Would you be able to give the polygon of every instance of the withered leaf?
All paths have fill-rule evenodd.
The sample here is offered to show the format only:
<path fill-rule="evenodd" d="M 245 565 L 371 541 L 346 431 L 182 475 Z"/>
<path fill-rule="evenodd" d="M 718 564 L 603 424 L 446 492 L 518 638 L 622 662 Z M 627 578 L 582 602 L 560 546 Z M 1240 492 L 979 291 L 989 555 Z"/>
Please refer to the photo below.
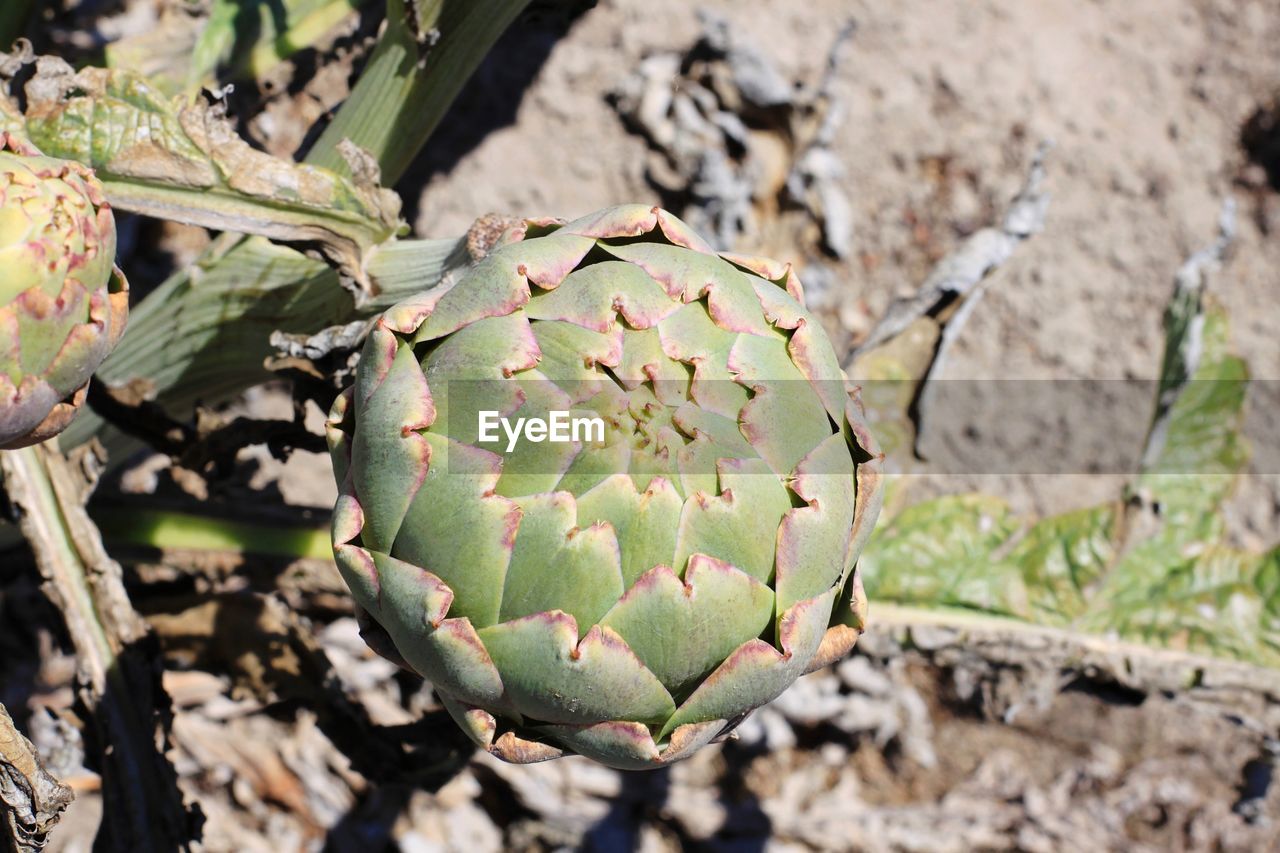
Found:
<path fill-rule="evenodd" d="M 396 193 L 379 185 L 380 176 L 356 150 L 349 154 L 362 165 L 350 179 L 330 170 L 280 159 L 250 147 L 237 133 L 219 105 L 170 99 L 139 74 L 121 69 L 87 68 L 77 71 L 57 57 L 42 57 L 25 89 L 27 136 L 46 154 L 82 162 L 96 169 L 111 203 L 121 209 L 223 231 L 257 235 L 278 241 L 315 244 L 367 296 L 370 286 L 365 264 L 372 249 L 401 232 L 400 201 Z"/>

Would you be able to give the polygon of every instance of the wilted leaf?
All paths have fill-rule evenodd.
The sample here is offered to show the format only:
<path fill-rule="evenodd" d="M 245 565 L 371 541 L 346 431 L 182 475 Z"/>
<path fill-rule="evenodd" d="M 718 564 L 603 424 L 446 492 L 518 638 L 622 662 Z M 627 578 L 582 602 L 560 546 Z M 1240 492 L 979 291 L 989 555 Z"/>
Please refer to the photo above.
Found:
<path fill-rule="evenodd" d="M 1058 625 L 1065 624 L 1083 612 L 1087 605 L 1086 597 L 1105 572 L 1115 555 L 1116 509 L 1113 505 L 1104 505 L 1059 515 L 1039 521 L 1013 547 L 1005 561 L 1016 571 L 1026 585 L 1030 608 L 1026 615 L 1036 621 Z"/>
<path fill-rule="evenodd" d="M 15 726 L 4 705 L 0 703 L 0 844 L 5 849 L 13 848 L 19 853 L 37 853 L 44 848 L 48 835 L 74 797 L 72 790 L 50 774 L 44 767 L 34 746 Z"/>
<path fill-rule="evenodd" d="M 862 556 L 862 569 L 873 608 L 876 600 L 938 610 L 961 607 L 999 617 L 1015 617 L 1031 624 L 1112 636 L 1128 641 L 1236 659 L 1266 666 L 1280 666 L 1280 548 L 1261 555 L 1225 547 L 1221 506 L 1249 455 L 1241 434 L 1247 379 L 1245 363 L 1229 353 L 1227 318 L 1203 293 L 1205 268 L 1216 261 L 1225 247 L 1221 237 L 1212 249 L 1198 254 L 1182 269 L 1165 319 L 1166 349 L 1143 468 L 1120 500 L 1034 522 L 1020 522 L 999 500 L 981 495 L 948 496 L 906 508 L 880 527 Z M 1224 235 L 1229 227 L 1229 210 L 1224 217 Z"/>
<path fill-rule="evenodd" d="M 107 66 L 116 69 L 126 69 L 141 73 L 166 94 L 195 96 L 202 87 L 216 87 L 219 69 L 224 69 L 223 79 L 257 78 L 296 52 L 313 46 L 368 0 L 215 0 L 204 9 L 181 2 L 168 2 L 155 27 L 109 44 L 106 49 Z"/>
<path fill-rule="evenodd" d="M 1020 523 L 1004 502 L 991 496 L 975 494 L 943 497 L 903 509 L 886 526 L 875 533 L 859 561 L 870 600 L 966 607 L 1012 615 L 1026 612 L 1026 598 L 1020 579 L 993 566 L 990 555 L 1018 529 Z"/>
<path fill-rule="evenodd" d="M 1181 558 L 1168 562 L 1169 552 L 1145 551 L 1126 560 L 1120 578 L 1132 581 L 1124 590 L 1108 584 L 1095 598 L 1091 611 L 1078 626 L 1093 633 L 1114 633 L 1125 638 L 1171 648 L 1199 651 L 1271 666 L 1280 666 L 1280 624 L 1276 624 L 1277 598 L 1272 582 L 1280 552 L 1274 551 L 1261 555 L 1216 545 L 1189 544 Z"/>
<path fill-rule="evenodd" d="M 1214 511 L 1229 491 L 1236 473 L 1244 467 L 1249 454 L 1241 433 L 1248 372 L 1244 362 L 1228 352 L 1226 313 L 1220 307 L 1209 306 L 1203 315 L 1199 364 L 1190 380 L 1184 382 L 1169 411 L 1167 426 L 1157 453 L 1150 458 L 1136 486 L 1140 493 L 1145 492 L 1160 502 L 1164 516 L 1176 525 L 1193 524 Z"/>
<path fill-rule="evenodd" d="M 366 262 L 371 250 L 401 230 L 399 197 L 376 183 L 376 170 L 361 162 L 351 169 L 352 179 L 322 168 L 278 159 L 249 147 L 216 106 L 170 99 L 133 72 L 93 68 L 75 71 L 59 58 L 40 58 L 36 74 L 26 86 L 26 123 L 28 136 L 44 153 L 85 163 L 96 169 L 112 204 L 122 209 L 224 231 L 264 236 L 274 240 L 319 244 L 329 258 L 349 277 L 367 288 Z"/>
<path fill-rule="evenodd" d="M 1277 643 L 1276 624 L 1268 625 L 1263 615 L 1276 604 L 1254 580 L 1270 558 L 1222 547 L 1224 524 L 1219 511 L 1248 455 L 1241 434 L 1247 377 L 1244 362 L 1228 353 L 1226 315 L 1220 308 L 1210 307 L 1194 322 L 1167 323 L 1167 350 L 1182 349 L 1188 334 L 1197 335 L 1195 373 L 1175 387 L 1176 371 L 1185 371 L 1186 360 L 1166 357 L 1162 386 L 1179 390 L 1170 407 L 1158 449 L 1136 481 L 1130 514 L 1134 519 L 1123 556 L 1109 572 L 1082 624 L 1093 631 L 1112 631 L 1131 638 L 1178 647 L 1205 650 L 1262 663 L 1280 664 L 1280 658 L 1267 645 Z M 1141 524 L 1143 511 L 1154 515 L 1154 524 Z"/>

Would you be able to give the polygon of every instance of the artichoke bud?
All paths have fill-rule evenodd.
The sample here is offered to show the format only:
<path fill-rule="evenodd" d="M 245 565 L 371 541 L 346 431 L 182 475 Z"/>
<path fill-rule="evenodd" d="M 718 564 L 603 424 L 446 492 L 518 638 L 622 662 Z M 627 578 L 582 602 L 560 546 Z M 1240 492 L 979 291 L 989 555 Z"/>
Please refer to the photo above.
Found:
<path fill-rule="evenodd" d="M 525 763 L 574 752 L 618 768 L 643 769 L 674 762 L 731 730 L 750 711 L 772 700 L 800 675 L 847 654 L 862 630 L 866 609 L 856 561 L 878 513 L 880 457 L 831 343 L 803 303 L 803 291 L 789 264 L 718 252 L 664 210 L 635 205 L 608 209 L 572 222 L 533 220 L 518 225 L 462 278 L 394 306 L 377 321 L 365 345 L 354 384 L 335 403 L 326 427 L 340 494 L 332 522 L 335 559 L 356 600 L 371 645 L 429 680 L 442 703 L 477 744 L 503 759 Z"/>
<path fill-rule="evenodd" d="M 81 164 L 43 156 L 31 144 L 11 133 L 0 133 L 0 448 L 15 448 L 46 440 L 65 429 L 85 398 L 88 380 L 123 335 L 128 313 L 127 281 L 114 264 L 116 233 L 111 209 L 93 172 Z"/>

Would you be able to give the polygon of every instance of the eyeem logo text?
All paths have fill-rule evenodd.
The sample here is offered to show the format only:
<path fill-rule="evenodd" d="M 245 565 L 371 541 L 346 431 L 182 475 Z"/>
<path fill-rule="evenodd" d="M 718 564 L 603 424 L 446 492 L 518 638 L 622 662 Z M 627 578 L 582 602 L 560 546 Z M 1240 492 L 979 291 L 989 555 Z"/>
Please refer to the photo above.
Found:
<path fill-rule="evenodd" d="M 497 433 L 499 426 L 507 438 L 506 452 L 511 454 L 522 435 L 525 440 L 534 443 L 548 441 L 554 443 L 583 442 L 603 442 L 605 433 L 605 421 L 597 416 L 584 416 L 572 417 L 570 412 L 562 410 L 551 410 L 546 418 L 536 417 L 509 419 L 495 410 L 480 410 L 478 414 L 478 441 L 482 443 L 496 443 L 502 439 Z"/>

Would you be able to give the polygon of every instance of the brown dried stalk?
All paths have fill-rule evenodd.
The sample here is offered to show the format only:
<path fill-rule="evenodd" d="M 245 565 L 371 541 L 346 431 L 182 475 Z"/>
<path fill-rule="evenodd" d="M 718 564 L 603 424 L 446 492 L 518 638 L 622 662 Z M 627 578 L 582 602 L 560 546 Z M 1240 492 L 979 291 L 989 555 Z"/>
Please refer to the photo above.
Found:
<path fill-rule="evenodd" d="M 77 657 L 79 696 L 92 720 L 91 732 L 103 781 L 104 815 L 97 846 L 100 850 L 186 850 L 199 820 L 185 809 L 173 769 L 164 755 L 169 699 L 163 694 L 149 630 L 128 601 L 119 564 L 109 557 L 83 505 L 94 486 L 101 461 L 91 448 L 77 454 L 75 465 L 59 452 L 54 441 L 0 454 L 0 466 L 6 488 L 44 580 L 44 591 L 63 614 Z"/>

